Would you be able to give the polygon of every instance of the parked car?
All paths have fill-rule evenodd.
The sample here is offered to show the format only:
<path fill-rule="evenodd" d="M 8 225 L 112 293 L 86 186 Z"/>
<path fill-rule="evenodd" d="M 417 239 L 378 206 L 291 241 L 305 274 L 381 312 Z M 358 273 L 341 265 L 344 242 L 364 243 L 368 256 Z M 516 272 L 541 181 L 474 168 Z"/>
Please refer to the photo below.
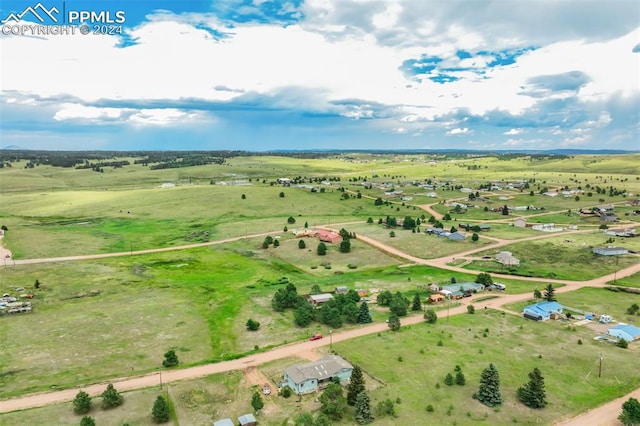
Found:
<path fill-rule="evenodd" d="M 323 338 L 323 335 L 321 334 L 315 334 L 308 339 L 311 341 L 313 341 L 318 340 Z"/>

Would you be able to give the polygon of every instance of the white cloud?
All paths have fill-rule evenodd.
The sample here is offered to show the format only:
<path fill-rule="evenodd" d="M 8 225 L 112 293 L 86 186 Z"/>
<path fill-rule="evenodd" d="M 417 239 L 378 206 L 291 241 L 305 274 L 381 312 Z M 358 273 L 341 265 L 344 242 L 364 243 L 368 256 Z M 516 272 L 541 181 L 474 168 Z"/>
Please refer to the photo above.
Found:
<path fill-rule="evenodd" d="M 448 135 L 462 135 L 470 133 L 470 131 L 469 129 L 465 127 L 466 128 L 454 128 L 447 132 Z"/>
<path fill-rule="evenodd" d="M 503 133 L 503 135 L 518 135 L 523 133 L 523 129 L 517 129 L 513 128 L 508 131 Z"/>
<path fill-rule="evenodd" d="M 54 114 L 54 120 L 59 121 L 78 119 L 82 119 L 101 120 L 105 119 L 110 120 L 117 119 L 122 116 L 123 110 L 116 108 L 106 108 L 90 107 L 78 104 L 63 104 L 61 109 Z"/>

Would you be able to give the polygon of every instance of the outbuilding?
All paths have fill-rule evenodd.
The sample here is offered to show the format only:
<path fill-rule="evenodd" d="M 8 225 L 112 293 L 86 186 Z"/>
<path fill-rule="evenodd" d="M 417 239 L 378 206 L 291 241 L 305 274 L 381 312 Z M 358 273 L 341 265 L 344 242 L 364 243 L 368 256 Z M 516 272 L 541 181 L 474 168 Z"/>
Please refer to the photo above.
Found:
<path fill-rule="evenodd" d="M 250 414 L 245 414 L 239 417 L 238 418 L 238 423 L 242 426 L 256 426 L 257 424 L 256 418 L 253 414 L 249 413 Z"/>
<path fill-rule="evenodd" d="M 612 327 L 608 331 L 609 335 L 619 339 L 623 339 L 628 342 L 631 342 L 635 340 L 640 339 L 640 328 L 633 325 L 625 324 L 621 323 L 617 325 Z"/>
<path fill-rule="evenodd" d="M 525 318 L 531 319 L 536 321 L 547 320 L 551 319 L 553 315 L 554 318 L 561 314 L 563 310 L 563 306 L 556 302 L 551 302 L 547 301 L 531 305 L 525 307 L 523 313 Z"/>

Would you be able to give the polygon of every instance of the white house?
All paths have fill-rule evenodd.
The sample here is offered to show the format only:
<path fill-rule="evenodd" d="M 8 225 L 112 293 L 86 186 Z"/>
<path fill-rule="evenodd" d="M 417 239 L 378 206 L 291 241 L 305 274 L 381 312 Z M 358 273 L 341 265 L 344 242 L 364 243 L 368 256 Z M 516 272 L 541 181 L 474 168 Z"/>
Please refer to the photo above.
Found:
<path fill-rule="evenodd" d="M 348 382 L 351 376 L 353 370 L 353 366 L 337 355 L 327 355 L 320 360 L 304 364 L 290 366 L 285 369 L 282 385 L 290 387 L 298 395 L 314 392 L 325 387 L 330 383 L 334 377 L 338 378 L 341 382 Z"/>

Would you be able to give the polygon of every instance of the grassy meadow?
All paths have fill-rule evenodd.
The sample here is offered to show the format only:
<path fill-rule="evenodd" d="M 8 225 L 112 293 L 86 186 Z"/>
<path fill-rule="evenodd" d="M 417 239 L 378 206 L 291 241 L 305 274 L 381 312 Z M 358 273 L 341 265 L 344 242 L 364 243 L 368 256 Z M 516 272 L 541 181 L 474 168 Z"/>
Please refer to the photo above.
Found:
<path fill-rule="evenodd" d="M 9 228 L 1 242 L 17 260 L 115 252 L 134 254 L 108 259 L 22 265 L 0 264 L 0 291 L 15 294 L 20 286 L 35 294 L 33 314 L 0 316 L 0 391 L 3 398 L 52 389 L 65 388 L 157 370 L 167 349 L 175 349 L 183 366 L 215 361 L 307 338 L 311 333 L 327 333 L 327 326 L 294 327 L 291 312 L 275 313 L 270 306 L 274 292 L 291 281 L 304 294 L 316 283 L 326 292 L 343 285 L 353 289 L 402 291 L 410 300 L 417 290 L 426 297 L 426 285 L 475 280 L 475 271 L 504 272 L 495 262 L 478 260 L 467 264 L 468 274 L 422 266 L 410 266 L 355 239 L 347 255 L 331 244 L 325 257 L 316 255 L 317 240 L 308 238 L 303 250 L 288 229 L 326 225 L 369 236 L 420 258 L 437 258 L 484 246 L 478 257 L 509 249 L 521 262 L 516 274 L 571 280 L 587 280 L 638 263 L 637 255 L 609 259 L 593 255 L 589 247 L 606 245 L 609 237 L 598 231 L 599 221 L 580 221 L 575 209 L 614 202 L 623 224 L 635 225 L 640 219 L 622 196 L 598 194 L 578 200 L 542 197 L 539 189 L 584 186 L 625 188 L 630 197 L 640 198 L 640 155 L 608 156 L 579 156 L 561 159 L 474 157 L 453 159 L 428 155 L 396 155 L 346 154 L 317 159 L 300 159 L 274 156 L 234 157 L 222 165 L 156 170 L 138 164 L 100 172 L 40 166 L 28 170 L 22 161 L 0 169 L 0 224 Z M 586 329 L 569 330 L 553 324 L 536 324 L 493 312 L 453 317 L 434 326 L 422 325 L 333 345 L 336 350 L 384 382 L 370 388 L 373 401 L 400 398 L 398 419 L 378 418 L 376 424 L 403 424 L 422 417 L 432 424 L 553 423 L 563 416 L 578 413 L 639 386 L 640 380 L 624 369 L 637 347 L 624 351 L 592 341 Z M 377 223 L 379 218 L 430 215 L 418 205 L 431 204 L 443 214 L 449 211 L 441 202 L 468 197 L 457 190 L 437 190 L 437 199 L 419 195 L 430 192 L 411 183 L 431 180 L 475 188 L 481 183 L 529 179 L 534 196 L 509 190 L 483 194 L 490 200 L 443 223 L 447 229 L 472 220 L 491 220 L 491 229 L 477 242 L 456 242 L 396 228 L 394 237 Z M 239 372 L 172 385 L 169 392 L 180 424 L 208 424 L 222 416 L 236 416 L 250 411 L 250 387 Z M 158 390 L 127 393 L 126 412 L 95 412 L 98 424 L 149 424 L 149 412 Z M 551 407 L 534 413 L 514 402 L 513 394 L 536 364 L 546 374 Z M 491 411 L 471 400 L 481 369 L 495 361 L 504 379 L 505 406 Z M 0 416 L 0 424 L 42 424 L 42 418 L 61 419 L 55 424 L 76 424 L 80 420 L 64 404 Z M 574 224 L 594 232 L 558 235 L 539 241 L 517 242 L 519 238 L 539 234 L 529 229 L 517 229 L 509 224 L 521 214 L 530 222 Z M 295 401 L 273 397 L 263 424 L 280 425 L 296 416 Z M 325 192 L 271 184 L 278 178 L 298 176 L 332 179 L 331 185 L 313 184 Z M 193 249 L 141 255 L 134 251 L 241 237 L 236 241 Z M 506 204 L 544 206 L 546 210 L 503 216 L 480 208 Z M 441 380 L 458 363 L 469 381 L 464 388 L 446 388 Z M 592 358 L 603 351 L 611 362 L 610 375 L 595 381 Z M 362 186 L 363 182 L 388 183 L 414 199 L 408 201 L 382 195 L 384 190 Z M 562 294 L 577 307 L 598 303 L 597 296 L 579 292 Z M 502 279 L 511 294 L 533 292 L 536 283 Z M 251 235 L 268 232 L 278 238 L 279 247 L 261 248 L 263 238 Z M 614 239 L 613 243 L 640 252 L 640 238 Z M 275 378 L 284 364 L 276 363 L 263 368 L 268 377 Z M 638 275 L 618 280 L 617 285 L 640 287 Z M 493 250 L 491 238 L 513 239 L 513 244 Z M 244 326 L 249 317 L 262 323 L 258 332 L 248 332 Z M 372 309 L 376 323 L 387 319 L 386 309 Z M 300 404 L 313 411 L 318 404 L 305 398 Z M 606 292 L 611 299 L 628 298 L 629 294 Z M 379 196 L 393 202 L 377 206 L 372 201 Z M 365 195 L 344 197 L 342 188 Z M 505 350 L 513 362 L 503 363 Z M 632 377 L 620 384 L 614 377 Z M 434 413 L 425 412 L 428 404 L 434 405 Z M 502 194 L 512 197 L 509 201 L 498 200 Z"/>

